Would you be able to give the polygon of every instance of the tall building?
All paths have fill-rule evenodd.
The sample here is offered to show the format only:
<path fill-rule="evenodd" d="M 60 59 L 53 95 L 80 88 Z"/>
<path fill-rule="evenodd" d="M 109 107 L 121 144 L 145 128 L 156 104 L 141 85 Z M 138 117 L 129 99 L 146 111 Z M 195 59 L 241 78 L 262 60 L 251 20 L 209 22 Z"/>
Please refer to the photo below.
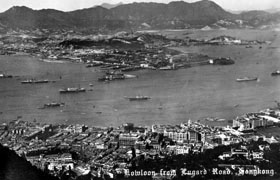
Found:
<path fill-rule="evenodd" d="M 189 130 L 185 129 L 178 130 L 174 129 L 165 129 L 164 132 L 164 136 L 171 138 L 174 141 L 179 142 L 183 142 L 184 140 L 189 141 L 193 141 L 198 142 L 202 141 L 202 136 L 200 132 L 190 129 Z"/>
<path fill-rule="evenodd" d="M 138 141 L 140 136 L 137 134 L 123 133 L 125 134 L 120 134 L 119 137 L 119 146 L 122 147 L 133 147 L 135 146 L 135 142 Z"/>

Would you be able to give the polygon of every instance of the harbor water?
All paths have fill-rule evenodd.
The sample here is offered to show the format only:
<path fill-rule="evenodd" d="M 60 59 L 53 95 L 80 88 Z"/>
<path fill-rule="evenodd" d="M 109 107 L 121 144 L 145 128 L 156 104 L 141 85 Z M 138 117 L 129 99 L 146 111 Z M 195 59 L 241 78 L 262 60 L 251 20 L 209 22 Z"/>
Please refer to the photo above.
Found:
<path fill-rule="evenodd" d="M 85 64 L 73 63 L 58 63 L 44 62 L 35 57 L 19 55 L 11 56 L 0 56 L 0 71 L 17 77 L 4 79 L 0 79 L 0 123 L 9 121 L 21 116 L 22 120 L 49 123 L 86 124 L 92 126 L 115 126 L 127 122 L 131 122 L 138 125 L 167 124 L 178 124 L 189 119 L 199 120 L 203 123 L 225 125 L 229 122 L 209 122 L 202 120 L 208 117 L 216 117 L 228 120 L 248 112 L 254 112 L 267 107 L 275 106 L 274 100 L 280 100 L 280 76 L 272 77 L 270 73 L 280 68 L 279 31 L 274 33 L 260 32 L 254 34 L 259 36 L 263 33 L 262 40 L 271 40 L 272 44 L 259 45 L 252 48 L 231 45 L 221 46 L 209 46 L 179 47 L 175 49 L 186 52 L 196 52 L 216 57 L 232 57 L 236 64 L 227 66 L 216 66 L 208 65 L 170 71 L 150 70 L 143 70 L 127 73 L 139 76 L 138 78 L 108 82 L 98 82 L 98 78 L 104 74 L 98 67 L 86 69 Z M 69 87 L 81 87 L 86 88 L 86 92 L 74 94 L 60 94 L 59 89 Z M 46 79 L 56 82 L 40 84 L 21 84 L 20 82 L 29 78 Z M 39 109 L 42 105 L 53 101 L 66 103 L 64 107 Z M 137 95 L 148 96 L 152 98 L 145 101 L 130 101 L 125 98 Z M 236 82 L 236 78 L 245 77 L 245 76 L 258 77 L 259 81 L 245 82 Z M 248 31 L 234 32 L 245 38 Z M 226 31 L 219 33 L 223 35 Z"/>

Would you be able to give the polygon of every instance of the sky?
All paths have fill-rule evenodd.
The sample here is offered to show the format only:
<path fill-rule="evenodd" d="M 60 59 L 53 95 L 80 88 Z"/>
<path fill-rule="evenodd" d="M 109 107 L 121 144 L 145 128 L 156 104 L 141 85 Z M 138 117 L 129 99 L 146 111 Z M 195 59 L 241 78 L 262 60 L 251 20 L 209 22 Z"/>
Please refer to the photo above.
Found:
<path fill-rule="evenodd" d="M 1 5 L 0 8 L 0 12 L 4 12 L 13 6 L 25 6 L 29 7 L 33 9 L 55 9 L 65 11 L 70 11 L 78 9 L 87 8 L 105 3 L 115 4 L 121 2 L 125 4 L 135 2 L 149 2 L 168 3 L 174 0 L 0 0 Z M 239 11 L 250 10 L 263 10 L 267 9 L 280 8 L 280 0 L 212 0 L 222 7 L 227 10 Z M 195 2 L 199 0 L 183 0 L 186 2 Z"/>

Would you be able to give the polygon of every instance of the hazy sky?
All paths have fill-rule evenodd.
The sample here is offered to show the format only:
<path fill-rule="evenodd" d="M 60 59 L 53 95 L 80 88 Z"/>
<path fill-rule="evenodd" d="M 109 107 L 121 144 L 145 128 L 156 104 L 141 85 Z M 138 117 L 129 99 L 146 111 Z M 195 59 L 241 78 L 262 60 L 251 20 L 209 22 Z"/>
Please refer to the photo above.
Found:
<path fill-rule="evenodd" d="M 0 12 L 6 11 L 8 9 L 13 6 L 25 6 L 29 7 L 33 9 L 41 9 L 48 8 L 66 11 L 69 11 L 78 9 L 91 7 L 95 5 L 99 5 L 105 2 L 108 3 L 115 4 L 121 2 L 125 3 L 140 2 L 151 2 L 168 3 L 175 0 L 0 0 L 1 4 L 0 8 Z M 280 0 L 212 0 L 221 6 L 225 9 L 234 10 L 253 10 L 251 9 L 258 10 L 276 8 L 280 8 Z M 183 0 L 189 2 L 194 2 L 198 0 Z"/>

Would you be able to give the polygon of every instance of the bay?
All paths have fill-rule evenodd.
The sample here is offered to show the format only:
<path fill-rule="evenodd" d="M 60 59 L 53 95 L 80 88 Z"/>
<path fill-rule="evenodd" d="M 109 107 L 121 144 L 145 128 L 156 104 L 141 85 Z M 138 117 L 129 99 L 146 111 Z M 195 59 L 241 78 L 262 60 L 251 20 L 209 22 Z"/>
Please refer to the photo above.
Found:
<path fill-rule="evenodd" d="M 220 35 L 230 35 L 245 39 L 270 41 L 273 43 L 249 48 L 242 46 L 227 45 L 223 46 L 206 46 L 176 47 L 175 49 L 185 52 L 194 52 L 216 57 L 232 57 L 236 63 L 229 66 L 202 66 L 172 71 L 146 70 L 132 72 L 128 73 L 136 75 L 140 78 L 105 83 L 96 81 L 104 73 L 98 68 L 85 68 L 85 64 L 67 63 L 54 63 L 44 62 L 35 57 L 25 56 L 0 56 L 0 71 L 20 77 L 11 79 L 0 79 L 0 122 L 6 122 L 22 116 L 22 120 L 49 123 L 86 124 L 92 126 L 116 126 L 126 122 L 131 122 L 138 125 L 167 124 L 178 124 L 189 119 L 196 120 L 206 123 L 203 119 L 207 117 L 217 117 L 227 119 L 231 119 L 248 112 L 254 112 L 264 108 L 274 106 L 274 100 L 280 100 L 280 77 L 272 77 L 271 72 L 280 68 L 279 31 L 234 30 L 225 31 L 193 32 L 188 36 L 199 38 L 208 38 Z M 80 87 L 93 90 L 77 94 L 59 94 L 59 89 L 69 87 Z M 55 83 L 41 84 L 21 84 L 19 81 L 30 78 L 55 80 Z M 44 109 L 37 109 L 44 104 L 54 101 L 65 102 L 66 106 L 60 108 Z M 140 101 L 130 102 L 123 96 L 135 96 L 140 94 L 152 97 L 147 101 Z M 236 78 L 255 75 L 260 81 L 237 83 Z M 183 36 L 184 32 L 172 32 L 176 35 L 166 32 L 170 35 Z M 226 125 L 228 121 L 215 123 L 221 125 Z M 93 87 L 88 85 L 93 83 Z"/>

